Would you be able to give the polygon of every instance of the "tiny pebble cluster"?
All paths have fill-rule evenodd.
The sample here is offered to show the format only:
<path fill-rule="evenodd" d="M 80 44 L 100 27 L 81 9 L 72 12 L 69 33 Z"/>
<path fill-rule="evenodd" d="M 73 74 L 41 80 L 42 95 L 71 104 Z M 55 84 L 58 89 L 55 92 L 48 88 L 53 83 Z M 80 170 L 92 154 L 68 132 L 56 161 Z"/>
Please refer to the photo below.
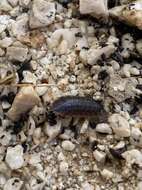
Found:
<path fill-rule="evenodd" d="M 142 190 L 142 185 L 142 65 L 142 0 L 0 0 L 0 190 Z M 61 116 L 52 112 L 51 107 L 54 101 L 63 96 L 90 97 L 103 107 L 104 111 L 97 112 L 92 113 L 93 117 Z"/>

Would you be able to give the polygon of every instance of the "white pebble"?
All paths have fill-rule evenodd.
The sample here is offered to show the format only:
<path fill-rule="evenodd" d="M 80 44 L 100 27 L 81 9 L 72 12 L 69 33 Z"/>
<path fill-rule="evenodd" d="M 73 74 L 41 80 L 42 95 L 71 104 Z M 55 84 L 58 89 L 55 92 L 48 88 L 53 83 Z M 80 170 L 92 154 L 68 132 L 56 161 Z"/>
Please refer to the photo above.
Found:
<path fill-rule="evenodd" d="M 109 117 L 109 122 L 111 127 L 116 135 L 116 136 L 121 137 L 129 137 L 130 135 L 130 127 L 128 121 L 123 117 L 119 114 L 114 114 Z"/>
<path fill-rule="evenodd" d="M 62 148 L 67 151 L 73 151 L 75 149 L 75 145 L 70 141 L 68 140 L 66 140 L 62 142 Z"/>
<path fill-rule="evenodd" d="M 20 145 L 18 145 L 14 147 L 8 147 L 6 155 L 6 162 L 12 170 L 18 169 L 22 167 L 24 165 L 23 150 L 22 146 Z"/>
<path fill-rule="evenodd" d="M 68 171 L 68 163 L 64 161 L 63 160 L 60 164 L 59 168 L 61 173 L 64 175 L 66 175 Z"/>
<path fill-rule="evenodd" d="M 133 67 L 131 68 L 130 69 L 130 73 L 133 75 L 139 75 L 140 73 L 139 69 L 138 69 L 134 67 Z"/>
<path fill-rule="evenodd" d="M 142 147 L 142 133 L 140 129 L 135 127 L 132 127 L 131 132 L 130 140 L 131 144 L 133 144 L 137 146 Z"/>
<path fill-rule="evenodd" d="M 14 60 L 22 62 L 26 60 L 28 56 L 27 57 L 28 53 L 28 48 L 24 47 L 17 47 L 11 46 L 7 48 L 7 55 L 10 60 Z"/>
<path fill-rule="evenodd" d="M 32 4 L 32 14 L 30 16 L 30 20 L 29 24 L 31 28 L 33 28 L 44 27 L 53 23 L 54 22 L 56 9 L 55 8 L 55 3 L 53 2 L 51 2 L 43 0 L 34 0 Z"/>
<path fill-rule="evenodd" d="M 136 190 L 142 190 L 142 181 L 140 181 L 139 183 L 138 181 L 138 185 Z"/>
<path fill-rule="evenodd" d="M 112 130 L 110 126 L 106 123 L 100 123 L 99 125 L 98 123 L 95 130 L 100 133 L 111 134 L 112 134 Z"/>
<path fill-rule="evenodd" d="M 9 179 L 4 186 L 3 190 L 20 190 L 22 188 L 23 182 L 24 181 L 22 181 L 18 178 L 12 177 L 14 178 Z"/>
<path fill-rule="evenodd" d="M 82 185 L 82 190 L 94 190 L 94 186 L 87 182 L 84 182 Z"/>
<path fill-rule="evenodd" d="M 108 15 L 108 10 L 106 1 L 102 0 L 80 0 L 80 10 L 81 14 L 89 14 L 93 16 L 98 18 L 101 17 L 107 17 Z"/>
<path fill-rule="evenodd" d="M 113 176 L 113 172 L 111 172 L 111 171 L 107 169 L 103 169 L 103 171 L 101 173 L 102 177 L 108 180 L 109 178 L 110 180 Z"/>
<path fill-rule="evenodd" d="M 141 39 L 139 40 L 138 40 L 136 44 L 136 48 L 139 54 L 142 56 L 142 39 Z"/>
<path fill-rule="evenodd" d="M 106 157 L 106 153 L 105 153 L 101 151 L 95 150 L 93 153 L 93 155 L 96 161 L 103 163 L 105 162 Z"/>
<path fill-rule="evenodd" d="M 18 93 L 17 94 L 13 102 L 12 107 L 8 110 L 7 115 L 11 120 L 15 121 L 19 119 L 21 115 L 22 114 L 23 114 L 32 109 L 34 106 L 39 104 L 40 100 L 39 96 L 37 94 L 32 86 L 28 86 L 26 87 L 22 87 Z"/>
<path fill-rule="evenodd" d="M 89 123 L 88 119 L 87 121 L 86 119 L 82 125 L 80 132 L 82 134 L 83 134 L 87 131 Z"/>
<path fill-rule="evenodd" d="M 61 128 L 61 122 L 62 121 L 58 120 L 56 125 L 52 126 L 49 125 L 49 123 L 46 123 L 45 126 L 44 131 L 47 136 L 51 139 L 53 139 L 60 134 Z"/>
<path fill-rule="evenodd" d="M 136 164 L 140 167 L 142 167 L 142 154 L 139 150 L 135 149 L 133 149 L 128 151 L 127 151 L 122 154 L 123 158 L 125 158 L 127 163 L 127 164 L 132 165 L 132 164 Z"/>

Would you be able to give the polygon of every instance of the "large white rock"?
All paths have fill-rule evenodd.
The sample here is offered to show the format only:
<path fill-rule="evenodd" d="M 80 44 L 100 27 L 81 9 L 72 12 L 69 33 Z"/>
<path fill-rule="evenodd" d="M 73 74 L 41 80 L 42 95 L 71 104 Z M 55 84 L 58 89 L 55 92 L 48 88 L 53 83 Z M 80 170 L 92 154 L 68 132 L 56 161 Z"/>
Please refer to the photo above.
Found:
<path fill-rule="evenodd" d="M 56 10 L 55 9 L 55 3 L 53 2 L 49 2 L 45 0 L 34 0 L 32 6 L 32 12 L 30 16 L 30 23 L 29 23 L 31 28 L 35 28 L 48 26 L 49 25 L 53 23 L 55 18 L 55 14 Z"/>
<path fill-rule="evenodd" d="M 80 13 L 83 14 L 89 14 L 93 16 L 98 18 L 101 17 L 107 17 L 108 15 L 108 13 L 107 0 L 80 0 Z"/>
<path fill-rule="evenodd" d="M 32 86 L 28 86 L 26 87 L 22 87 L 19 92 L 16 96 L 13 103 L 11 108 L 10 109 L 7 113 L 7 115 L 11 120 L 15 121 L 19 119 L 22 113 L 23 114 L 24 114 L 33 108 L 34 106 L 39 104 L 40 100 L 39 96 L 37 94 Z"/>
<path fill-rule="evenodd" d="M 14 170 L 18 169 L 22 167 L 24 163 L 23 153 L 23 149 L 21 145 L 18 145 L 14 147 L 10 147 L 7 149 L 6 158 L 6 162 L 11 169 Z"/>
<path fill-rule="evenodd" d="M 110 125 L 114 132 L 118 137 L 129 137 L 130 135 L 130 127 L 128 121 L 123 117 L 119 114 L 114 114 L 109 117 L 109 121 Z"/>

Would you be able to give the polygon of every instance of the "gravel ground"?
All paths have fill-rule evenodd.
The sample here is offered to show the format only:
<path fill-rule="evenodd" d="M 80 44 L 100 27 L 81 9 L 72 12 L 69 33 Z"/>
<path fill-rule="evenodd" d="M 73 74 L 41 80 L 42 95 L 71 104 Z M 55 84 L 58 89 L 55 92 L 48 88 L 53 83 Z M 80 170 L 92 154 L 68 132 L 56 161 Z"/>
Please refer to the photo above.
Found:
<path fill-rule="evenodd" d="M 0 190 L 142 190 L 142 185 L 142 76 L 142 1 L 122 0 L 0 0 Z M 91 97 L 105 108 L 99 115 L 94 111 L 93 117 L 83 117 L 65 115 L 61 116 L 57 113 L 51 112 L 52 102 L 63 96 Z M 87 108 L 82 106 L 83 113 Z M 66 98 L 63 98 L 62 106 Z"/>

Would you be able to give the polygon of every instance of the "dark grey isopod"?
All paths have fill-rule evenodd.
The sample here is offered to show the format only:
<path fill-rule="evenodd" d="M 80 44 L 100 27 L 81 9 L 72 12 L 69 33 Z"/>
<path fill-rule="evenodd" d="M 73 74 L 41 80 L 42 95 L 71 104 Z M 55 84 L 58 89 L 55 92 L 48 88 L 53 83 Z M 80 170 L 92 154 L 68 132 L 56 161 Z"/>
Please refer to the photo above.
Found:
<path fill-rule="evenodd" d="M 88 117 L 92 117 L 96 115 L 96 113 L 101 113 L 103 109 L 104 111 L 102 104 L 99 102 L 98 102 L 91 98 L 86 97 L 70 96 L 63 96 L 65 97 L 61 97 L 54 102 L 53 103 L 51 107 L 51 110 L 55 113 L 59 115 L 65 116 Z"/>

